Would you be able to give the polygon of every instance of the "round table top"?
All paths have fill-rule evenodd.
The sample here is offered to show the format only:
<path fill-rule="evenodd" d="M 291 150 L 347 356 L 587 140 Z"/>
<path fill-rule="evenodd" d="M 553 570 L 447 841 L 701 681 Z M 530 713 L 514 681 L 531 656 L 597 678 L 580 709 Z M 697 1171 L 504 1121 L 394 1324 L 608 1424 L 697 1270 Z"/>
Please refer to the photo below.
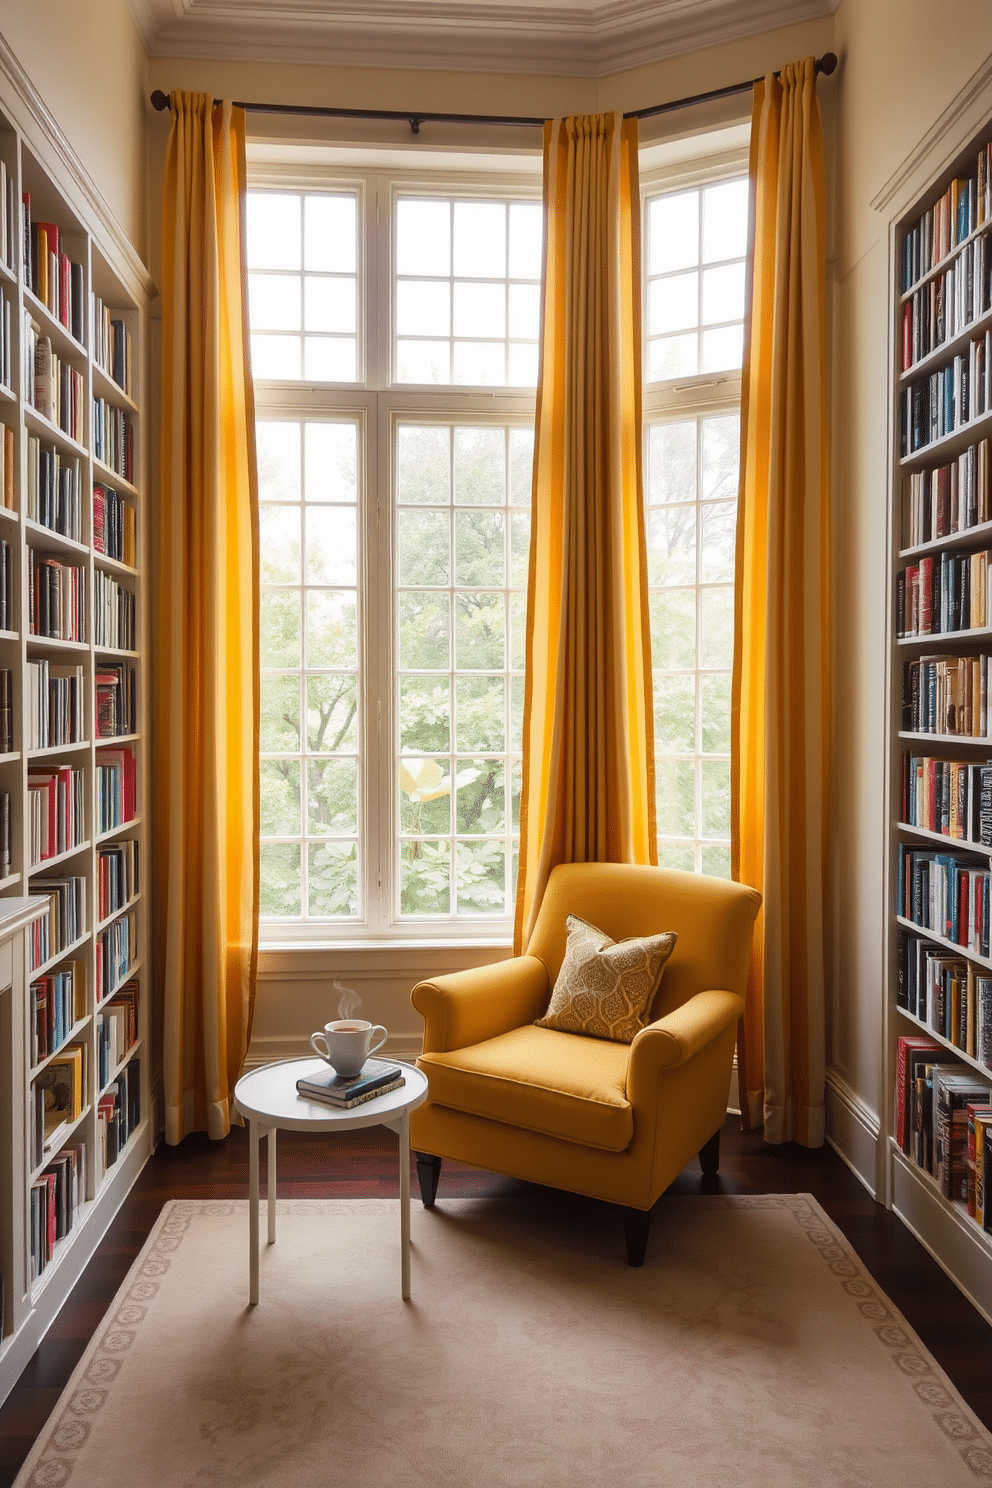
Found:
<path fill-rule="evenodd" d="M 360 1104 L 349 1110 L 337 1109 L 324 1102 L 306 1099 L 295 1088 L 299 1078 L 326 1071 L 328 1066 L 321 1058 L 312 1056 L 281 1061 L 256 1068 L 241 1076 L 235 1088 L 235 1105 L 242 1115 L 268 1126 L 292 1130 L 347 1129 L 392 1122 L 421 1105 L 427 1099 L 428 1081 L 420 1069 L 398 1060 L 393 1061 L 404 1073 L 404 1085 Z"/>

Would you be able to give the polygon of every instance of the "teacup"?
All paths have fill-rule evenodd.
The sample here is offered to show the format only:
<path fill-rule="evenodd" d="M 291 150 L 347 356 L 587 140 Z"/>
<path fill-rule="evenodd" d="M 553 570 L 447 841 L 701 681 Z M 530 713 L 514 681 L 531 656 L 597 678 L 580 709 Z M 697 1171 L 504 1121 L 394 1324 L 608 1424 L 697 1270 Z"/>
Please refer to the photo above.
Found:
<path fill-rule="evenodd" d="M 370 1054 L 381 1048 L 388 1035 L 385 1027 L 357 1019 L 345 1019 L 328 1022 L 323 1030 L 312 1033 L 310 1040 L 311 1049 L 334 1068 L 338 1076 L 351 1077 L 359 1074 Z M 374 1034 L 381 1034 L 376 1043 L 372 1043 Z"/>

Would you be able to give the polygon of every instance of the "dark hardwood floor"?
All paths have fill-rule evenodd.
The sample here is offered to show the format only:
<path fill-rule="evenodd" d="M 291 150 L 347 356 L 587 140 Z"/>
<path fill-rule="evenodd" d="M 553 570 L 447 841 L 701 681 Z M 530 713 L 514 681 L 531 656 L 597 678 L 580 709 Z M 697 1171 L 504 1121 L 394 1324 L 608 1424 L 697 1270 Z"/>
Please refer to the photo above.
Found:
<path fill-rule="evenodd" d="M 722 1135 L 721 1168 L 715 1178 L 704 1178 L 695 1162 L 678 1178 L 670 1193 L 811 1192 L 848 1239 L 870 1273 L 904 1315 L 980 1419 L 992 1430 L 992 1330 L 897 1218 L 873 1201 L 831 1148 L 811 1151 L 791 1145 L 771 1147 L 759 1135 L 739 1133 L 736 1118 L 729 1118 Z M 26 1455 L 166 1201 L 173 1198 L 226 1198 L 247 1196 L 247 1138 L 241 1129 L 219 1144 L 194 1135 L 173 1149 L 162 1145 L 145 1168 L 62 1311 L 0 1412 L 0 1488 L 10 1488 Z M 279 1192 L 282 1197 L 397 1197 L 396 1138 L 381 1127 L 333 1137 L 279 1134 Z M 563 1234 L 576 1207 L 597 1203 L 445 1162 L 438 1201 L 446 1197 L 526 1194 L 561 1215 Z M 616 1224 L 617 1257 L 624 1256 L 620 1220 Z M 419 1202 L 415 1171 L 412 1180 L 413 1203 Z"/>

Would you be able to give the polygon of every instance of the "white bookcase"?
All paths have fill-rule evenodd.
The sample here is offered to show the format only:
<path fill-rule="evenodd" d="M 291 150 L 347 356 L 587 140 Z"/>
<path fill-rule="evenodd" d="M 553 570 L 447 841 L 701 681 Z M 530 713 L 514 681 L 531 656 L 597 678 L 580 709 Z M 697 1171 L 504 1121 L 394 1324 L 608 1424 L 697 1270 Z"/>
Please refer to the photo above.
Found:
<path fill-rule="evenodd" d="M 992 760 L 992 585 L 982 553 L 992 553 L 992 185 L 988 153 L 979 178 L 978 161 L 992 138 L 992 121 L 973 127 L 967 135 L 930 154 L 944 162 L 930 173 L 921 149 L 891 224 L 891 376 L 889 790 L 888 919 L 889 973 L 886 991 L 886 1108 L 882 1120 L 888 1201 L 986 1316 L 992 1318 L 992 1232 L 978 1224 L 962 1198 L 948 1193 L 901 1137 L 899 1122 L 899 1038 L 929 1038 L 936 1046 L 933 1063 L 960 1063 L 961 1073 L 992 1086 L 992 1023 L 983 1049 L 976 1015 L 981 977 L 992 979 L 992 951 L 988 929 L 992 846 L 981 844 L 979 767 Z M 960 202 L 964 180 L 976 182 L 975 201 Z M 940 976 L 918 978 L 927 961 Z"/>
<path fill-rule="evenodd" d="M 14 459 L 8 506 L 0 503 L 0 539 L 10 550 L 11 607 L 0 633 L 0 668 L 11 675 L 12 735 L 0 754 L 0 807 L 9 796 L 9 871 L 0 880 L 0 1254 L 4 1311 L 0 1352 L 0 1402 L 4 1399 L 82 1271 L 151 1150 L 151 994 L 148 970 L 147 886 L 150 864 L 145 822 L 147 706 L 144 666 L 147 611 L 143 556 L 147 539 L 147 442 L 144 412 L 150 279 L 31 86 L 18 86 L 9 67 L 0 69 L 0 156 L 16 218 L 13 252 L 0 251 L 0 285 L 9 318 L 10 364 L 0 382 L 0 435 Z M 25 264 L 23 201 L 29 195 L 32 221 L 55 224 L 75 294 L 74 316 L 51 295 L 46 305 L 36 251 L 32 271 Z M 73 417 L 38 409 L 30 357 L 31 342 L 49 346 L 66 372 L 62 392 L 73 399 Z M 39 1090 L 57 1074 L 60 1060 L 73 1059 L 82 1073 L 78 1113 L 51 1114 L 38 1132 Z M 130 347 L 126 388 L 101 361 L 97 301 L 126 332 Z M 38 909 L 47 880 L 68 882 L 60 892 L 79 911 L 40 937 Z M 64 483 L 58 500 L 35 500 L 34 470 L 57 463 Z M 54 795 L 72 805 L 55 837 L 38 826 Z M 45 686 L 62 701 L 48 711 L 55 738 L 40 733 Z M 53 1006 L 60 989 L 64 1002 L 57 1026 L 40 1005 L 39 990 Z M 138 985 L 136 1027 L 119 994 Z M 56 1240 L 51 1246 L 49 1187 L 57 1187 Z M 9 899 L 16 928 L 4 941 L 2 919 Z M 114 771 L 133 759 L 133 783 L 119 781 Z M 135 539 L 125 547 L 118 540 L 125 522 Z"/>

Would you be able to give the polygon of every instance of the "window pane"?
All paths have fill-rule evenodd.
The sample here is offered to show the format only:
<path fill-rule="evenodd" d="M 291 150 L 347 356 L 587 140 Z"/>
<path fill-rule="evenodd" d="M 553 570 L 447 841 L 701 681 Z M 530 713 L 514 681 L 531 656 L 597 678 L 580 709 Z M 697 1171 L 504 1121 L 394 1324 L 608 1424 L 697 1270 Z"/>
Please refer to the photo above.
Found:
<path fill-rule="evenodd" d="M 310 271 L 354 274 L 356 270 L 357 230 L 357 199 L 352 195 L 311 195 L 305 198 L 304 222 L 305 226 L 304 267 Z"/>
<path fill-rule="evenodd" d="M 423 585 L 434 586 L 447 585 L 450 581 L 450 520 L 448 512 L 429 510 L 400 510 L 397 518 L 398 562 L 399 582 L 404 585 Z"/>
<path fill-rule="evenodd" d="M 502 505 L 505 499 L 505 434 L 501 428 L 470 428 L 460 427 L 454 431 L 454 499 L 458 505 Z"/>
<path fill-rule="evenodd" d="M 536 344 L 519 343 L 511 342 L 509 347 L 507 377 L 508 386 L 517 387 L 535 387 L 538 379 L 538 349 Z"/>
<path fill-rule="evenodd" d="M 398 595 L 398 617 L 399 661 L 402 668 L 420 670 L 448 670 L 450 663 L 450 601 L 447 595 L 408 591 Z"/>
<path fill-rule="evenodd" d="M 457 896 L 459 913 L 497 915 L 504 913 L 506 899 L 505 876 L 506 868 L 504 847 L 500 841 L 459 842 L 457 846 Z"/>
<path fill-rule="evenodd" d="M 648 204 L 648 272 L 652 275 L 690 266 L 698 261 L 698 231 L 699 197 L 697 190 L 652 198 Z"/>
<path fill-rule="evenodd" d="M 353 594 L 309 590 L 306 595 L 306 643 L 308 664 L 313 667 L 357 667 L 357 627 L 356 602 Z"/>
<path fill-rule="evenodd" d="M 260 914 L 267 917 L 299 917 L 302 909 L 301 874 L 301 850 L 299 844 L 287 844 L 263 841 L 260 846 Z"/>
<path fill-rule="evenodd" d="M 455 687 L 456 709 L 456 747 L 461 750 L 491 750 L 502 751 L 506 748 L 505 729 L 506 683 L 503 675 L 456 678 Z"/>
<path fill-rule="evenodd" d="M 701 682 L 702 735 L 701 744 L 704 753 L 730 753 L 731 676 L 728 672 L 702 676 Z"/>
<path fill-rule="evenodd" d="M 730 501 L 703 505 L 701 511 L 702 524 L 700 562 L 700 577 L 702 582 L 733 581 L 735 568 L 736 521 L 737 510 L 736 504 Z"/>
<path fill-rule="evenodd" d="M 315 918 L 356 917 L 360 911 L 360 899 L 358 879 L 359 864 L 357 844 L 351 842 L 326 841 L 317 843 L 311 842 L 308 847 L 308 914 Z"/>
<path fill-rule="evenodd" d="M 299 667 L 301 660 L 301 636 L 300 595 L 298 591 L 276 591 L 261 594 L 260 661 L 262 667 Z"/>
<path fill-rule="evenodd" d="M 743 345 L 743 325 L 704 331 L 702 335 L 701 372 L 712 372 L 736 369 L 742 365 Z"/>
<path fill-rule="evenodd" d="M 451 346 L 449 341 L 428 341 L 398 340 L 396 351 L 396 378 L 398 382 L 427 384 L 446 383 L 451 382 Z"/>
<path fill-rule="evenodd" d="M 256 426 L 256 441 L 259 477 L 259 495 L 261 501 L 299 501 L 301 492 L 300 473 L 300 430 L 297 422 L 259 422 Z"/>
<path fill-rule="evenodd" d="M 356 545 L 356 513 L 353 507 L 314 506 L 308 502 L 305 518 L 306 548 L 306 580 L 308 584 L 353 585 L 356 581 L 357 554 Z"/>
<path fill-rule="evenodd" d="M 693 272 L 651 281 L 649 287 L 648 334 L 652 335 L 680 330 L 697 325 L 699 313 L 698 301 L 699 287 L 699 273 Z"/>
<path fill-rule="evenodd" d="M 503 513 L 489 510 L 458 511 L 455 518 L 455 584 L 461 586 L 479 587 L 504 583 L 505 570 L 505 529 Z"/>
<path fill-rule="evenodd" d="M 357 678 L 353 675 L 318 674 L 308 676 L 306 680 L 307 713 L 306 718 L 306 748 L 313 753 L 329 753 L 354 750 L 359 746 L 357 712 L 358 707 Z"/>
<path fill-rule="evenodd" d="M 695 765 L 693 759 L 670 759 L 662 758 L 656 764 L 657 820 L 659 833 L 668 836 L 673 835 L 691 838 L 695 838 Z"/>
<path fill-rule="evenodd" d="M 488 386 L 505 384 L 507 380 L 506 369 L 506 351 L 503 343 L 471 342 L 455 342 L 453 353 L 453 382 L 463 385 Z"/>
<path fill-rule="evenodd" d="M 707 187 L 703 190 L 703 228 L 702 259 L 707 262 L 745 256 L 747 251 L 747 237 L 749 189 L 747 177 Z"/>
<path fill-rule="evenodd" d="M 511 285 L 509 289 L 509 332 L 512 337 L 536 340 L 539 334 L 540 318 L 540 291 L 538 285 Z"/>
<path fill-rule="evenodd" d="M 504 278 L 506 272 L 506 207 L 503 203 L 481 202 L 456 202 L 454 206 L 454 272 L 455 276 L 490 277 Z"/>
<path fill-rule="evenodd" d="M 511 429 L 510 434 L 510 500 L 512 505 L 526 507 L 529 511 L 531 504 L 533 468 L 534 434 L 533 429 Z"/>
<path fill-rule="evenodd" d="M 652 591 L 650 605 L 653 666 L 660 669 L 692 669 L 695 665 L 695 620 L 696 598 L 695 590 L 674 589 L 668 591 L 658 590 Z"/>
<path fill-rule="evenodd" d="M 294 752 L 300 749 L 300 678 L 298 673 L 262 676 L 260 687 L 260 748 L 263 753 Z"/>
<path fill-rule="evenodd" d="M 701 766 L 702 778 L 702 832 L 705 837 L 730 839 L 730 761 L 704 759 Z"/>
<path fill-rule="evenodd" d="M 702 421 L 702 496 L 704 500 L 723 498 L 736 500 L 738 491 L 740 421 L 738 414 L 727 417 L 711 417 Z"/>
<path fill-rule="evenodd" d="M 301 261 L 301 200 L 298 194 L 266 192 L 248 192 L 247 197 L 247 256 L 249 269 L 299 269 Z"/>
<path fill-rule="evenodd" d="M 451 829 L 451 778 L 445 772 L 448 762 L 429 758 L 407 758 L 400 761 L 399 777 L 400 799 L 400 827 L 402 832 L 417 836 L 423 834 L 446 835 Z"/>
<path fill-rule="evenodd" d="M 433 841 L 415 841 L 402 842 L 400 865 L 401 910 L 404 915 L 449 915 L 451 908 L 450 861 L 450 845 L 447 840 Z"/>
<path fill-rule="evenodd" d="M 354 338 L 338 337 L 325 337 L 308 335 L 305 339 L 305 374 L 308 380 L 323 382 L 344 382 L 355 381 L 357 376 L 357 344 Z"/>
<path fill-rule="evenodd" d="M 502 594 L 463 593 L 456 596 L 455 611 L 455 663 L 457 668 L 486 670 L 503 669 L 505 662 L 505 602 Z"/>
<path fill-rule="evenodd" d="M 299 583 L 301 575 L 301 511 L 299 506 L 261 505 L 259 511 L 260 551 L 260 579 L 263 584 Z"/>
<path fill-rule="evenodd" d="M 311 836 L 322 836 L 357 833 L 358 828 L 358 772 L 356 759 L 329 758 L 308 760 L 308 831 Z"/>
<path fill-rule="evenodd" d="M 543 227 L 543 209 L 539 203 L 512 203 L 509 209 L 509 275 L 515 279 L 540 279 L 542 271 Z"/>
<path fill-rule="evenodd" d="M 649 498 L 652 503 L 695 501 L 697 492 L 697 425 L 695 420 L 655 424 L 649 430 Z"/>
<path fill-rule="evenodd" d="M 261 760 L 260 765 L 260 796 L 261 802 L 260 827 L 262 834 L 276 836 L 282 835 L 299 836 L 301 829 L 300 777 L 300 762 L 292 760 Z"/>
<path fill-rule="evenodd" d="M 468 337 L 492 337 L 503 338 L 506 333 L 506 290 L 503 284 L 456 283 L 454 287 L 454 310 L 453 327 L 455 336 Z"/>
<path fill-rule="evenodd" d="M 740 263 L 704 270 L 702 277 L 703 312 L 702 319 L 705 324 L 743 319 L 744 309 L 744 263 Z"/>
<path fill-rule="evenodd" d="M 307 422 L 304 430 L 306 495 L 307 501 L 356 502 L 358 495 L 358 432 L 355 423 Z"/>
<path fill-rule="evenodd" d="M 450 281 L 399 280 L 396 289 L 396 331 L 399 336 L 447 337 L 451 330 L 451 290 Z"/>
<path fill-rule="evenodd" d="M 251 325 L 257 331 L 297 331 L 301 329 L 300 285 L 298 277 L 292 277 L 254 273 L 249 276 L 249 292 Z"/>
<path fill-rule="evenodd" d="M 354 279 L 307 277 L 304 288 L 305 328 L 312 332 L 354 333 L 357 327 L 356 312 L 356 284 Z"/>
<path fill-rule="evenodd" d="M 301 363 L 301 337 L 273 334 L 251 333 L 251 359 L 253 376 L 260 380 L 299 380 Z"/>
<path fill-rule="evenodd" d="M 693 376 L 698 373 L 698 336 L 694 333 L 690 335 L 680 335 L 650 340 L 649 345 L 648 368 L 648 380 L 653 382 Z"/>
<path fill-rule="evenodd" d="M 447 275 L 450 271 L 450 253 L 451 211 L 449 202 L 402 198 L 397 203 L 396 272 L 401 275 Z"/>
<path fill-rule="evenodd" d="M 654 585 L 682 585 L 696 582 L 696 506 L 668 506 L 651 509 L 648 521 L 648 556 L 649 582 Z"/>
<path fill-rule="evenodd" d="M 450 684 L 448 680 L 424 677 L 403 677 L 400 682 L 399 721 L 399 736 L 401 752 L 411 751 L 415 753 L 447 752 L 451 745 L 451 717 Z"/>
<path fill-rule="evenodd" d="M 654 693 L 655 749 L 664 753 L 672 752 L 689 753 L 695 749 L 695 675 L 690 674 L 664 674 L 655 678 Z"/>
<path fill-rule="evenodd" d="M 450 431 L 446 428 L 435 428 L 404 425 L 397 429 L 397 494 L 399 502 L 447 505 L 450 500 Z"/>
<path fill-rule="evenodd" d="M 701 663 L 704 667 L 731 668 L 733 657 L 733 633 L 734 599 L 732 586 L 704 590 L 701 594 Z"/>

